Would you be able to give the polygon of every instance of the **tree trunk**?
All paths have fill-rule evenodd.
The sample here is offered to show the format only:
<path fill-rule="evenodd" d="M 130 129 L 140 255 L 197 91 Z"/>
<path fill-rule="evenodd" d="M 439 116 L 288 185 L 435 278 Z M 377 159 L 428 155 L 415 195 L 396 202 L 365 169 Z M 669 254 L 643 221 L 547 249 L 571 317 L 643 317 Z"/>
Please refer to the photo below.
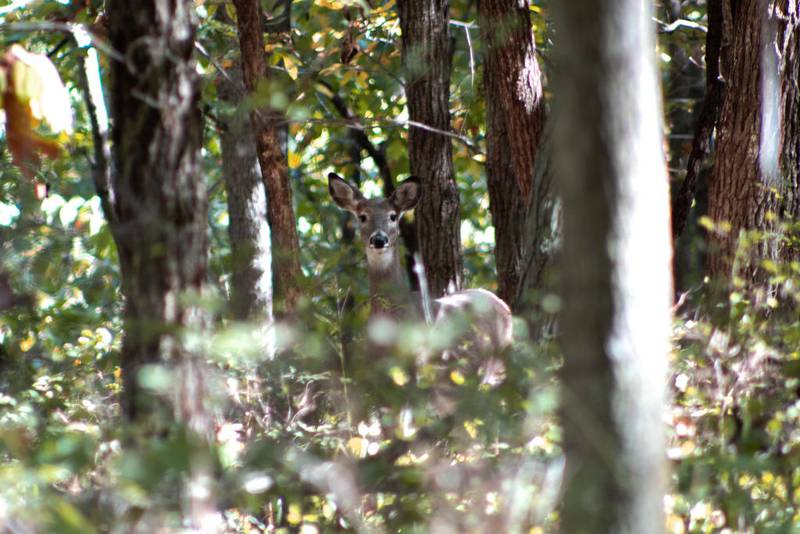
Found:
<path fill-rule="evenodd" d="M 408 142 L 411 173 L 422 180 L 422 197 L 415 214 L 420 248 L 424 262 L 431 295 L 435 297 L 441 296 L 450 287 L 461 288 L 463 263 L 460 236 L 459 196 L 453 170 L 451 138 L 441 132 L 450 132 L 449 91 L 451 65 L 449 35 L 448 0 L 399 0 L 398 6 L 402 35 L 402 50 L 406 79 L 406 94 L 410 119 L 427 127 L 409 126 Z"/>
<path fill-rule="evenodd" d="M 563 202 L 562 305 L 559 325 L 564 356 L 562 410 L 567 471 L 561 523 L 564 533 L 638 532 L 657 533 L 663 531 L 664 449 L 662 426 L 663 391 L 670 324 L 671 291 L 668 182 L 661 147 L 661 113 L 655 65 L 651 3 L 645 0 L 592 0 L 585 2 L 559 2 L 552 4 L 557 33 L 554 86 L 554 173 L 560 183 Z"/>
<path fill-rule="evenodd" d="M 676 290 L 682 292 L 699 285 L 706 273 L 706 247 L 702 245 L 706 240 L 705 230 L 697 224 L 698 215 L 706 215 L 708 202 L 708 190 L 706 166 L 711 149 L 713 133 L 718 122 L 719 112 L 724 96 L 725 83 L 720 76 L 720 58 L 723 35 L 723 19 L 722 0 L 708 0 L 706 9 L 708 21 L 705 48 L 705 92 L 694 127 L 692 146 L 686 164 L 686 173 L 672 199 L 672 228 L 675 250 L 673 271 L 675 279 Z"/>
<path fill-rule="evenodd" d="M 723 52 L 725 69 L 722 74 L 726 82 L 726 92 L 718 128 L 717 154 L 709 185 L 709 216 L 716 223 L 730 224 L 730 230 L 712 232 L 709 273 L 728 281 L 734 274 L 752 282 L 764 277 L 759 268 L 761 259 L 786 260 L 798 258 L 798 250 L 783 243 L 779 237 L 765 239 L 752 250 L 744 251 L 737 273 L 731 272 L 740 242 L 740 233 L 747 230 L 776 231 L 779 220 L 793 220 L 800 212 L 800 120 L 800 91 L 797 84 L 800 68 L 800 6 L 792 0 L 742 0 L 729 12 L 730 44 Z"/>
<path fill-rule="evenodd" d="M 187 293 L 200 293 L 206 277 L 207 253 L 207 198 L 201 158 L 202 124 L 199 108 L 199 81 L 193 56 L 195 31 L 191 1 L 142 0 L 109 0 L 107 7 L 110 44 L 126 61 L 110 61 L 113 88 L 111 97 L 114 174 L 111 187 L 98 193 L 110 196 L 104 204 L 118 250 L 125 307 L 121 363 L 124 388 L 121 408 L 126 419 L 154 436 L 171 430 L 175 415 L 202 440 L 211 434 L 210 420 L 205 408 L 204 365 L 201 356 L 184 347 L 179 333 L 185 328 L 198 327 L 202 312 L 184 300 Z M 211 463 L 198 446 L 189 461 L 191 472 L 185 496 L 192 526 L 199 527 L 214 510 L 205 467 Z M 168 368 L 175 381 L 168 390 L 143 386 L 144 371 L 149 364 Z M 173 402 L 163 402 L 168 394 Z"/>
<path fill-rule="evenodd" d="M 498 295 L 516 310 L 526 264 L 525 259 L 535 239 L 526 232 L 528 226 L 519 223 L 527 218 L 530 205 L 535 162 L 544 126 L 544 103 L 541 78 L 531 26 L 528 1 L 516 2 L 512 0 L 482 0 L 478 2 L 481 34 L 487 48 L 484 70 L 484 80 L 487 110 L 487 172 L 490 209 L 495 230 L 495 250 L 498 280 Z"/>
<path fill-rule="evenodd" d="M 265 107 L 261 107 L 253 110 L 251 115 L 262 176 L 268 195 L 268 218 L 271 230 L 275 300 L 289 316 L 293 313 L 300 294 L 299 285 L 301 274 L 299 246 L 287 160 L 285 120 L 281 112 Z M 235 0 L 242 65 L 245 85 L 250 93 L 263 92 L 263 82 L 268 80 L 267 66 L 264 49 L 263 26 L 260 0 Z M 281 28 L 289 19 L 287 11 L 280 21 Z M 284 1 L 283 8 L 288 9 Z"/>
<path fill-rule="evenodd" d="M 222 170 L 226 188 L 229 218 L 229 230 L 233 259 L 233 266 L 231 282 L 231 309 L 235 320 L 254 322 L 263 334 L 264 346 L 264 356 L 269 359 L 274 357 L 272 295 L 272 259 L 269 227 L 267 223 L 267 205 L 266 190 L 262 178 L 254 139 L 251 134 L 249 117 L 242 110 L 243 97 L 246 93 L 240 68 L 228 70 L 229 79 L 219 76 L 218 93 L 221 99 L 235 106 L 237 110 L 230 116 L 225 118 L 221 134 Z"/>
<path fill-rule="evenodd" d="M 199 81 L 193 60 L 194 32 L 190 2 L 111 0 L 108 4 L 109 36 L 113 47 L 127 58 L 126 62 L 111 61 L 113 134 L 113 157 L 115 165 L 112 228 L 119 252 L 125 308 L 125 336 L 122 348 L 122 363 L 125 392 L 123 412 L 132 421 L 160 411 L 162 403 L 140 388 L 136 375 L 144 365 L 170 363 L 174 365 L 191 356 L 181 345 L 174 330 L 189 324 L 193 310 L 181 303 L 182 296 L 188 291 L 199 292 L 205 279 L 207 250 L 206 224 L 207 202 L 200 156 L 202 125 L 199 110 Z"/>

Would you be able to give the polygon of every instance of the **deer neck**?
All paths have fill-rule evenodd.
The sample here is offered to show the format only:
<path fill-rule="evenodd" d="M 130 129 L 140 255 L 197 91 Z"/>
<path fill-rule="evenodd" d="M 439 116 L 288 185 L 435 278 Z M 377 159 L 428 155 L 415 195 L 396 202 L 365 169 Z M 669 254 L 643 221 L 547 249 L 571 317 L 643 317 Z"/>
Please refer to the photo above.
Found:
<path fill-rule="evenodd" d="M 395 316 L 403 315 L 403 310 L 410 302 L 410 291 L 401 265 L 398 251 L 396 247 L 380 250 L 367 247 L 367 260 L 370 296 L 370 316 L 382 315 Z"/>

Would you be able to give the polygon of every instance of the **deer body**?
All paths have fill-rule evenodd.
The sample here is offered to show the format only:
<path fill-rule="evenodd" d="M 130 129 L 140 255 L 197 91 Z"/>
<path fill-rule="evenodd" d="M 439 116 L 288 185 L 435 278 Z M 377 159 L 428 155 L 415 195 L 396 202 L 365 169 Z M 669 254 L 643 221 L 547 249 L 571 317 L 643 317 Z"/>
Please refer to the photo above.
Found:
<path fill-rule="evenodd" d="M 401 264 L 398 241 L 399 235 L 399 223 L 402 212 L 414 209 L 421 195 L 421 186 L 418 180 L 412 177 L 400 184 L 389 198 L 366 199 L 359 190 L 334 173 L 329 173 L 329 192 L 338 206 L 356 215 L 360 221 L 359 233 L 366 250 L 370 295 L 370 318 L 385 316 L 393 318 L 420 317 L 421 299 L 409 289 Z M 509 307 L 498 297 L 491 292 L 483 289 L 466 289 L 433 300 L 434 324 L 442 323 L 459 314 L 464 314 L 471 322 L 469 341 L 470 348 L 481 356 L 490 357 L 498 354 L 512 342 L 512 319 Z"/>

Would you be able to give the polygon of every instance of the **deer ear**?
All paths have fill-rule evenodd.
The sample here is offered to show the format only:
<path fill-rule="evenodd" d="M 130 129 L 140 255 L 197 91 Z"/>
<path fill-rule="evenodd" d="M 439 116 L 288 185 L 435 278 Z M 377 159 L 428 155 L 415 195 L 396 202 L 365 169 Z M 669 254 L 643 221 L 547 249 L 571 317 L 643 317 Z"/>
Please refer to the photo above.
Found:
<path fill-rule="evenodd" d="M 336 173 L 329 173 L 328 177 L 329 181 L 328 185 L 330 194 L 335 203 L 341 208 L 355 213 L 358 202 L 364 199 L 359 190 L 349 184 Z"/>
<path fill-rule="evenodd" d="M 412 210 L 417 204 L 421 196 L 422 189 L 420 180 L 415 176 L 411 176 L 398 185 L 389 200 L 399 211 L 405 211 Z"/>

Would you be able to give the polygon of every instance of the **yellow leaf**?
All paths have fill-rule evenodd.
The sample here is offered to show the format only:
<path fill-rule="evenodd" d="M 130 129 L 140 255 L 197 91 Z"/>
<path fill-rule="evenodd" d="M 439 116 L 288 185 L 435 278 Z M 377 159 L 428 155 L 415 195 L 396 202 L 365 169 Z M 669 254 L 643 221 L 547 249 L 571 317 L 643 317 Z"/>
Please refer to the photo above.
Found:
<path fill-rule="evenodd" d="M 22 352 L 28 352 L 32 348 L 36 341 L 34 336 L 31 332 L 27 337 L 21 340 L 19 345 Z"/>
<path fill-rule="evenodd" d="M 475 439 L 477 435 L 477 425 L 473 422 L 469 421 L 465 421 L 464 423 L 464 427 L 470 437 L 470 438 Z"/>
<path fill-rule="evenodd" d="M 292 525 L 298 525 L 302 520 L 302 512 L 300 506 L 296 503 L 290 503 L 287 517 L 287 521 Z"/>
<path fill-rule="evenodd" d="M 409 380 L 408 374 L 404 370 L 397 366 L 393 366 L 390 370 L 389 373 L 393 381 L 396 385 L 401 387 L 406 385 Z"/>
<path fill-rule="evenodd" d="M 298 153 L 290 152 L 288 156 L 288 164 L 290 168 L 295 169 L 299 168 L 301 163 L 301 157 Z"/>
<path fill-rule="evenodd" d="M 450 374 L 450 377 L 451 381 L 457 385 L 462 385 L 465 383 L 465 379 L 464 375 L 457 370 L 453 370 Z"/>
<path fill-rule="evenodd" d="M 347 448 L 351 451 L 353 455 L 360 458 L 366 456 L 366 452 L 367 446 L 366 440 L 360 437 L 353 437 L 348 440 L 347 444 Z"/>
<path fill-rule="evenodd" d="M 289 55 L 283 56 L 283 59 L 285 68 L 292 80 L 296 80 L 298 75 L 298 67 L 296 62 L 294 58 Z"/>

